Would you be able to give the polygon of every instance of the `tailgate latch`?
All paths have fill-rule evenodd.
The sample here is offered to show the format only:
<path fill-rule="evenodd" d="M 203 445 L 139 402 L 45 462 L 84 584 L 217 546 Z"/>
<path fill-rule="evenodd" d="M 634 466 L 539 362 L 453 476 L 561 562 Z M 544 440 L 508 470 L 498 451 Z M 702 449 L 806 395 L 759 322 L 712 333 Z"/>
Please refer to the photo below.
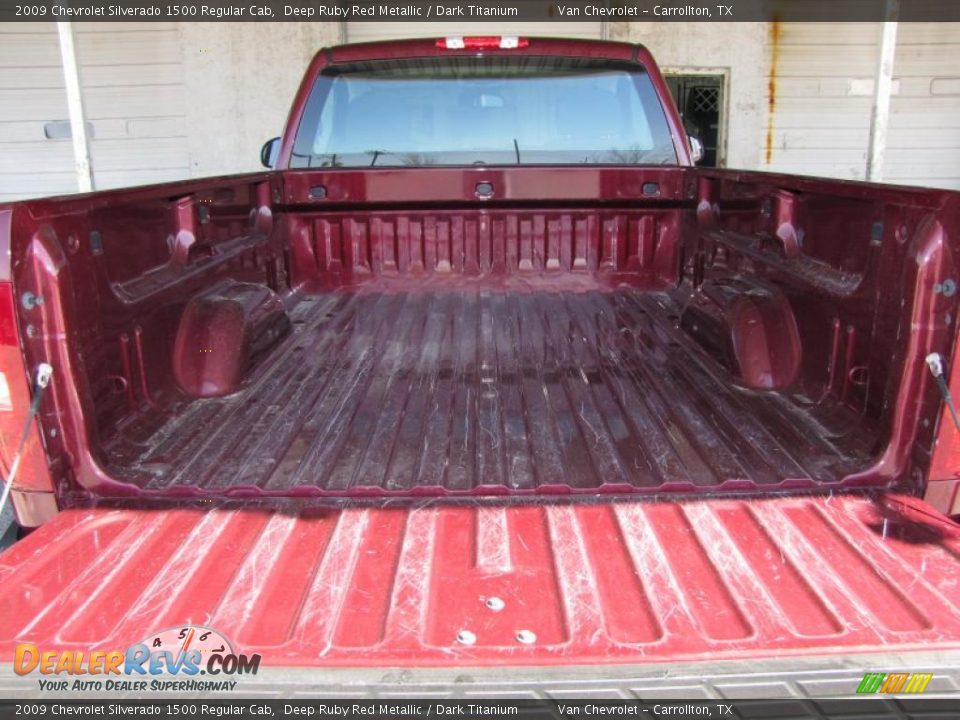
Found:
<path fill-rule="evenodd" d="M 939 353 L 934 352 L 927 355 L 925 360 L 930 371 L 935 379 L 941 395 L 951 414 L 954 424 L 959 431 L 960 429 L 960 420 L 948 385 L 944 374 L 942 358 Z"/>
<path fill-rule="evenodd" d="M 47 363 L 41 363 L 37 368 L 35 382 L 35 391 L 25 422 L 22 434 L 10 467 L 9 475 L 0 494 L 0 512 L 2 512 L 15 480 L 33 421 L 39 411 L 44 391 L 49 384 L 53 371 L 52 366 Z"/>

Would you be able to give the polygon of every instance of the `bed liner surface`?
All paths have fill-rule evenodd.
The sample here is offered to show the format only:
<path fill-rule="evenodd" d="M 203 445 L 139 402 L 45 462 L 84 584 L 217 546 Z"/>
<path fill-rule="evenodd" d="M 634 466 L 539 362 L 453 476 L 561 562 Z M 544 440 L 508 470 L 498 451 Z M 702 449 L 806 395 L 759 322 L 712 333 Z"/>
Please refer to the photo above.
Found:
<path fill-rule="evenodd" d="M 169 412 L 142 415 L 106 447 L 108 470 L 148 491 L 193 490 L 201 494 L 340 495 L 622 493 L 725 489 L 825 487 L 870 464 L 871 440 L 855 414 L 836 403 L 736 387 L 678 326 L 679 309 L 666 293 L 591 286 L 560 289 L 519 284 L 497 287 L 406 282 L 398 287 L 382 284 L 303 295 L 290 311 L 295 331 L 256 371 L 243 390 L 223 399 L 194 400 Z"/>

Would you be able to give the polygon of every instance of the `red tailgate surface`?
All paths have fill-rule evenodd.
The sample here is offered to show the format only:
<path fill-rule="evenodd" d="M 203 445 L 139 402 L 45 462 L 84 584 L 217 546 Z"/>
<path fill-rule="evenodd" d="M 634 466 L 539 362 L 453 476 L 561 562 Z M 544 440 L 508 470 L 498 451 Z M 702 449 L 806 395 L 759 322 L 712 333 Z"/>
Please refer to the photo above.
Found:
<path fill-rule="evenodd" d="M 243 651 L 260 653 L 266 666 L 446 666 L 667 662 L 885 650 L 960 648 L 960 539 L 955 525 L 915 499 L 857 495 L 670 501 L 428 504 L 416 507 L 277 510 L 241 508 L 143 510 L 99 508 L 70 510 L 0 555 L 0 661 L 12 662 L 15 643 L 27 640 L 48 649 L 122 649 L 158 630 L 188 622 L 217 628 Z M 464 630 L 476 639 L 472 646 L 457 641 Z"/>

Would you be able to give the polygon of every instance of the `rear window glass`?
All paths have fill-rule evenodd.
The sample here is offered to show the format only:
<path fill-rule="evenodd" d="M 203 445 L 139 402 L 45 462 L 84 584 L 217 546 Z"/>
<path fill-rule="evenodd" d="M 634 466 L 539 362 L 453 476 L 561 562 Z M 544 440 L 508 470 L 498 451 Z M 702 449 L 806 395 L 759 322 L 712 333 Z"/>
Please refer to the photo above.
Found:
<path fill-rule="evenodd" d="M 677 158 L 662 106 L 648 76 L 639 66 L 572 58 L 513 56 L 456 56 L 338 66 L 321 75 L 311 93 L 296 137 L 291 167 L 422 166 L 488 164 L 614 164 L 675 165 Z"/>

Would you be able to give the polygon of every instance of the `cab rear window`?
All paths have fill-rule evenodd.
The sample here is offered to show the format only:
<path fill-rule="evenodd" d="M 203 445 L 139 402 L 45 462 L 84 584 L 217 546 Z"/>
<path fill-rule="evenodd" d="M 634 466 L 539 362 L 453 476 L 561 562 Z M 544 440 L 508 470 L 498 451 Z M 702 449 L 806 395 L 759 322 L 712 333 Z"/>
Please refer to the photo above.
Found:
<path fill-rule="evenodd" d="M 335 67 L 321 75 L 312 91 L 296 137 L 291 168 L 324 167 L 544 164 L 676 165 L 678 161 L 664 112 L 648 74 L 640 67 L 587 59 L 519 56 L 458 56 L 375 62 Z"/>

